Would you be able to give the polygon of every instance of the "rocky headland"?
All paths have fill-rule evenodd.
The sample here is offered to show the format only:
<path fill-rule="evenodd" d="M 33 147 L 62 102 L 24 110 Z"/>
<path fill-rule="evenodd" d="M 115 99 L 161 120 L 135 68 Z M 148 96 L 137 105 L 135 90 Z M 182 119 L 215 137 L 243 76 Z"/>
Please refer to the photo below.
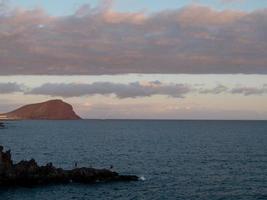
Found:
<path fill-rule="evenodd" d="M 45 102 L 27 105 L 17 109 L 11 112 L 0 114 L 0 120 L 53 120 L 76 120 L 81 119 L 74 111 L 72 106 L 69 104 L 61 100 L 50 100 Z"/>
<path fill-rule="evenodd" d="M 75 183 L 90 184 L 99 182 L 130 181 L 137 181 L 139 177 L 131 175 L 121 175 L 116 172 L 107 169 L 103 169 L 85 168 L 87 167 L 79 168 L 75 168 L 71 170 L 66 170 L 59 168 L 54 167 L 52 163 L 49 163 L 44 166 L 39 166 L 34 159 L 27 161 L 21 161 L 14 164 L 12 159 L 10 150 L 5 152 L 2 146 L 0 146 L 0 187 L 28 186 L 35 186 L 53 184 L 66 184 Z"/>

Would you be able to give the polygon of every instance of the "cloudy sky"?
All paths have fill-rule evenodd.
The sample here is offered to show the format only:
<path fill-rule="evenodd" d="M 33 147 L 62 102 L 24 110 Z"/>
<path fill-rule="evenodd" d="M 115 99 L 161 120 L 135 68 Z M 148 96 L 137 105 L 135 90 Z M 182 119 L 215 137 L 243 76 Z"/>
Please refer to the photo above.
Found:
<path fill-rule="evenodd" d="M 56 98 L 62 99 L 74 105 L 75 109 L 83 118 L 102 118 L 189 119 L 267 119 L 267 0 L 152 0 L 107 0 L 103 1 L 91 0 L 42 0 L 38 1 L 28 0 L 0 0 L 0 113 L 8 111 L 22 105 Z"/>

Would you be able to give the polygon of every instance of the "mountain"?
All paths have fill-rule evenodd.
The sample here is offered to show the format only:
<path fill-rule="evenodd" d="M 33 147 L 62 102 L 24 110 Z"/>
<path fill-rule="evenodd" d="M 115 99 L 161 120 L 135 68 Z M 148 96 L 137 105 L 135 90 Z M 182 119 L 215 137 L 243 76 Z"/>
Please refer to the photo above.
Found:
<path fill-rule="evenodd" d="M 3 114 L 0 114 L 0 119 L 12 119 L 31 120 L 76 120 L 81 119 L 74 111 L 72 106 L 69 104 L 60 100 L 51 100 L 45 102 L 27 105 L 20 108 L 11 112 Z"/>

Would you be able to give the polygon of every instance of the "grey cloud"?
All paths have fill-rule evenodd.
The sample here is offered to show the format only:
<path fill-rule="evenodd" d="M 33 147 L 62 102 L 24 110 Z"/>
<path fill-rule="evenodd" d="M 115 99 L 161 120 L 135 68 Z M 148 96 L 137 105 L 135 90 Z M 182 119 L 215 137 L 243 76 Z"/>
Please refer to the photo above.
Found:
<path fill-rule="evenodd" d="M 90 84 L 86 84 L 70 83 L 66 84 L 62 83 L 47 83 L 45 84 L 27 91 L 25 91 L 25 94 L 43 95 L 53 96 L 70 97 L 77 97 L 89 95 L 112 95 L 112 94 L 121 99 L 126 98 L 149 97 L 155 95 L 163 95 L 175 98 L 182 98 L 186 95 L 190 93 L 203 94 L 213 94 L 215 95 L 224 93 L 227 94 L 240 94 L 245 96 L 254 95 L 260 95 L 267 94 L 267 88 L 264 84 L 262 87 L 247 87 L 243 86 L 232 88 L 225 86 L 220 84 L 212 88 L 205 88 L 202 84 L 200 89 L 199 86 L 192 86 L 187 84 L 183 84 L 163 83 L 159 81 L 153 81 L 149 82 L 134 82 L 127 84 L 120 83 L 102 82 L 97 82 Z"/>
<path fill-rule="evenodd" d="M 116 83 L 104 82 L 97 82 L 90 84 L 74 84 L 76 83 L 64 84 L 65 83 L 56 84 L 48 83 L 36 88 L 34 88 L 26 94 L 45 95 L 53 96 L 70 97 L 76 97 L 88 95 L 94 95 L 98 94 L 103 95 L 109 95 L 113 94 L 120 98 L 127 98 L 148 97 L 154 95 L 165 95 L 177 98 L 183 98 L 183 96 L 191 91 L 191 87 L 183 84 L 164 84 L 158 81 L 152 82 L 144 82 L 146 83 L 135 82 L 127 84 Z"/>
<path fill-rule="evenodd" d="M 77 97 L 97 95 L 113 95 L 121 99 L 128 98 L 151 97 L 149 96 L 159 95 L 168 96 L 174 98 L 183 98 L 189 94 L 201 94 L 199 95 L 211 94 L 215 95 L 222 94 L 238 94 L 246 96 L 253 95 L 263 95 L 267 94 L 267 85 L 263 84 L 262 86 L 254 87 L 246 86 L 242 86 L 231 88 L 221 84 L 218 84 L 217 86 L 209 88 L 202 84 L 198 85 L 199 84 L 189 85 L 190 84 L 164 83 L 157 80 L 156 81 L 144 82 L 119 83 L 107 82 L 81 83 L 47 83 L 37 87 L 31 88 L 21 84 L 15 83 L 0 83 L 0 94 L 7 94 L 16 92 L 20 92 L 25 94 L 38 95 L 43 95 L 47 96 L 68 98 L 73 97 Z"/>
<path fill-rule="evenodd" d="M 267 43 L 266 39 L 267 31 L 267 10 L 260 10 L 250 13 L 235 11 L 216 11 L 208 7 L 192 6 L 177 10 L 169 10 L 148 15 L 144 13 L 119 13 L 109 9 L 109 1 L 98 8 L 92 8 L 88 5 L 80 8 L 74 15 L 65 17 L 57 17 L 49 16 L 42 9 L 28 10 L 16 9 L 0 16 L 0 75 L 26 74 L 30 75 L 39 74 L 62 75 L 85 75 L 139 73 L 171 73 L 208 74 L 212 73 L 221 74 L 237 73 L 254 74 L 260 73 L 267 74 Z"/>
<path fill-rule="evenodd" d="M 256 95 L 262 95 L 267 94 L 267 87 L 264 83 L 261 87 L 254 87 L 242 86 L 231 88 L 227 87 L 223 85 L 220 84 L 213 88 L 205 88 L 195 89 L 201 94 L 219 94 L 223 93 L 230 94 L 240 94 L 245 96 Z"/>
<path fill-rule="evenodd" d="M 237 87 L 232 89 L 231 92 L 233 94 L 241 94 L 246 96 L 255 95 L 260 95 L 267 94 L 267 87 L 265 86 L 264 86 L 260 88 L 254 87 Z"/>
<path fill-rule="evenodd" d="M 215 95 L 224 93 L 227 94 L 240 94 L 245 96 L 254 95 L 260 95 L 267 94 L 267 87 L 263 85 L 262 87 L 246 87 L 242 86 L 233 88 L 228 87 L 220 84 L 212 88 L 208 88 L 188 85 L 189 84 L 183 84 L 163 83 L 159 81 L 154 81 L 150 82 L 134 82 L 127 84 L 120 83 L 102 82 L 97 82 L 90 84 L 66 83 L 47 83 L 45 84 L 27 91 L 25 91 L 25 94 L 43 95 L 54 96 L 58 96 L 67 98 L 70 97 L 75 97 L 95 95 L 114 95 L 119 98 L 128 98 L 149 97 L 155 95 L 162 95 L 171 97 L 176 98 L 182 98 L 186 95 L 190 93 L 201 94 L 213 94 Z"/>
<path fill-rule="evenodd" d="M 225 92 L 229 91 L 228 90 L 228 88 L 226 86 L 222 85 L 217 85 L 216 87 L 209 89 L 205 89 L 203 88 L 199 89 L 199 93 L 202 94 L 219 94 Z"/>
<path fill-rule="evenodd" d="M 0 83 L 0 94 L 5 94 L 17 92 L 23 92 L 23 86 L 16 83 Z"/>

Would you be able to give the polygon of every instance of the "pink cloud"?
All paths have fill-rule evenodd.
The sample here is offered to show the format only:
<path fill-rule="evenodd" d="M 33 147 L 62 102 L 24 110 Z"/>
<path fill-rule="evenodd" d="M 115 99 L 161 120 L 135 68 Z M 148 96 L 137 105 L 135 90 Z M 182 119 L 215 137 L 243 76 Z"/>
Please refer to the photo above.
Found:
<path fill-rule="evenodd" d="M 74 15 L 65 17 L 53 17 L 46 14 L 42 9 L 28 10 L 16 9 L 0 16 L 0 75 L 29 74 L 55 74 L 60 75 L 85 74 L 89 75 L 106 74 L 141 73 L 174 73 L 207 74 L 214 73 L 218 74 L 241 73 L 250 74 L 267 73 L 267 43 L 266 39 L 267 31 L 267 10 L 260 10 L 250 13 L 234 11 L 217 11 L 207 7 L 195 6 L 186 7 L 179 10 L 169 10 L 149 15 L 145 13 L 122 13 L 113 11 L 110 6 L 110 2 L 106 2 L 102 7 L 92 8 L 88 5 L 80 8 Z"/>

